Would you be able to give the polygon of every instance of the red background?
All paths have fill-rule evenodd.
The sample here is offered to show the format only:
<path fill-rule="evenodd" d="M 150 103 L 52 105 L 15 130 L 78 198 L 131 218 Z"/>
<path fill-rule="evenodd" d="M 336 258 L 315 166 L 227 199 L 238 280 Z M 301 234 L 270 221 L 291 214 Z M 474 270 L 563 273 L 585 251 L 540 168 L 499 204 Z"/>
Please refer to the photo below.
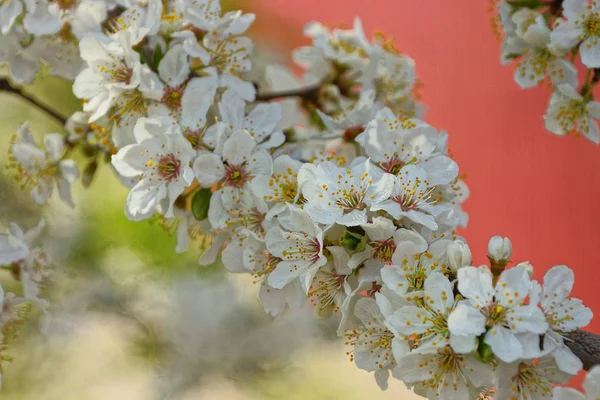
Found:
<path fill-rule="evenodd" d="M 362 17 L 367 35 L 378 29 L 396 37 L 396 47 L 416 60 L 418 76 L 424 82 L 423 101 L 427 106 L 426 121 L 440 129 L 446 129 L 450 135 L 450 146 L 471 190 L 471 196 L 464 206 L 470 217 L 467 229 L 462 232 L 470 244 L 476 264 L 486 262 L 488 238 L 497 233 L 511 238 L 514 247 L 513 261 L 518 262 L 528 260 L 534 265 L 537 278 L 541 278 L 547 269 L 558 264 L 566 264 L 576 272 L 576 282 L 573 295 L 581 299 L 593 310 L 600 310 L 600 284 L 597 270 L 600 266 L 600 148 L 583 138 L 555 136 L 545 131 L 542 118 L 550 95 L 548 87 L 521 90 L 512 79 L 514 66 L 504 67 L 499 64 L 500 45 L 491 28 L 488 0 L 435 0 L 419 1 L 397 0 L 256 0 L 257 5 L 263 5 L 258 22 L 272 42 L 288 41 L 299 45 L 301 28 L 306 22 L 317 20 L 332 26 L 350 26 L 355 16 Z M 600 333 L 600 316 L 587 329 Z"/>

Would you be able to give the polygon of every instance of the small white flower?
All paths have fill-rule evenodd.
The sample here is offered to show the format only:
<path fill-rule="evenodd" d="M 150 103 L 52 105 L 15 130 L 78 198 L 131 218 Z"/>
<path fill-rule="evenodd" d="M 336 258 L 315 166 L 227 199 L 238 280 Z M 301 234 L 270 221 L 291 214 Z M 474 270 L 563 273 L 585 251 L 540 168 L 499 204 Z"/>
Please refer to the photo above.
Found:
<path fill-rule="evenodd" d="M 423 302 L 418 305 L 408 305 L 397 310 L 385 320 L 406 338 L 418 339 L 418 348 L 412 351 L 420 353 L 435 353 L 449 345 L 455 352 L 463 354 L 470 353 L 476 348 L 476 335 L 459 336 L 450 334 L 448 327 L 448 315 L 452 312 L 456 305 L 453 293 L 453 286 L 448 279 L 441 272 L 433 272 L 425 279 Z"/>
<path fill-rule="evenodd" d="M 17 224 L 12 223 L 7 233 L 0 234 L 0 265 L 5 265 L 17 262 L 17 263 L 24 260 L 32 254 L 34 241 L 37 239 L 45 225 L 45 221 L 42 219 L 35 228 L 28 230 L 24 232 Z"/>
<path fill-rule="evenodd" d="M 513 362 L 522 357 L 525 351 L 516 334 L 525 333 L 543 334 L 549 329 L 544 316 L 539 308 L 534 305 L 525 304 L 525 300 L 529 294 L 530 284 L 530 279 L 524 266 L 519 266 L 503 271 L 494 287 L 491 272 L 486 268 L 465 267 L 458 270 L 458 290 L 467 299 L 460 302 L 448 319 L 448 325 L 452 335 L 479 335 L 486 334 L 484 340 L 491 348 L 496 357 L 505 362 Z"/>
<path fill-rule="evenodd" d="M 402 168 L 394 179 L 393 189 L 389 200 L 385 200 L 373 206 L 372 210 L 383 210 L 388 212 L 394 219 L 399 220 L 404 217 L 431 230 L 437 230 L 438 226 L 434 217 L 444 211 L 444 206 L 441 204 L 437 205 L 437 199 L 435 195 L 435 188 L 428 179 L 427 173 L 420 167 L 413 165 L 409 165 Z"/>
<path fill-rule="evenodd" d="M 544 339 L 544 349 L 550 351 L 560 369 L 565 372 L 574 375 L 578 373 L 583 366 L 580 359 L 574 355 L 564 342 L 569 338 L 562 335 L 566 333 L 572 332 L 585 326 L 589 323 L 593 315 L 590 309 L 584 306 L 581 300 L 568 297 L 573 287 L 574 281 L 573 271 L 561 264 L 550 269 L 544 277 L 543 287 L 537 282 L 532 282 L 531 304 L 539 304 L 550 327 Z"/>
<path fill-rule="evenodd" d="M 399 295 L 404 297 L 408 300 L 413 296 L 420 297 L 424 288 L 425 281 L 430 274 L 434 272 L 446 273 L 448 269 L 446 253 L 446 249 L 451 242 L 450 240 L 442 239 L 435 242 L 428 246 L 424 238 L 415 232 L 405 229 L 403 241 L 394 254 L 392 258 L 393 265 L 385 266 L 381 271 L 381 276 L 384 284 Z"/>
<path fill-rule="evenodd" d="M 391 191 L 391 181 L 393 177 L 372 165 L 370 161 L 366 160 L 350 169 L 341 168 L 330 162 L 324 162 L 316 166 L 309 164 L 303 165 L 299 172 L 298 177 L 302 189 L 302 193 L 307 202 L 304 207 L 307 213 L 317 222 L 327 224 L 336 223 L 347 226 L 354 226 L 367 223 L 367 211 L 371 206 L 388 198 Z"/>
<path fill-rule="evenodd" d="M 594 366 L 587 374 L 583 386 L 585 394 L 583 394 L 574 389 L 563 387 L 555 387 L 552 399 L 555 400 L 594 400 L 600 398 L 600 366 Z"/>
<path fill-rule="evenodd" d="M 308 292 L 312 280 L 318 269 L 326 263 L 327 259 L 323 253 L 323 233 L 317 224 L 313 222 L 305 211 L 293 205 L 288 205 L 288 212 L 277 219 L 285 230 L 278 228 L 273 228 L 268 231 L 266 237 L 267 250 L 273 255 L 281 259 L 274 271 L 269 275 L 268 282 L 271 286 L 278 289 L 282 288 L 295 278 L 300 277 L 306 292 Z"/>
<path fill-rule="evenodd" d="M 563 15 L 566 19 L 557 24 L 551 34 L 551 40 L 556 47 L 565 50 L 569 50 L 579 44 L 579 50 L 583 64 L 589 68 L 595 68 L 600 67 L 600 4 L 586 0 L 568 0 L 563 3 Z"/>
<path fill-rule="evenodd" d="M 44 152 L 36 145 L 29 129 L 29 124 L 25 123 L 19 129 L 16 139 L 11 146 L 10 151 L 14 160 L 11 166 L 16 169 L 18 179 L 22 181 L 25 187 L 32 186 L 32 197 L 37 204 L 45 204 L 48 200 L 57 186 L 61 200 L 71 207 L 75 207 L 71 196 L 70 186 L 79 176 L 79 169 L 72 159 L 64 159 L 65 147 L 65 139 L 63 135 L 56 133 L 46 134 L 43 139 L 45 150 Z"/>
<path fill-rule="evenodd" d="M 326 249 L 333 258 L 333 262 L 329 261 L 323 266 L 319 268 L 313 279 L 308 292 L 308 296 L 315 307 L 316 314 L 322 317 L 331 315 L 332 312 L 338 312 L 341 308 L 346 297 L 351 291 L 351 287 L 347 280 L 352 272 L 352 270 L 348 263 L 350 256 L 344 248 L 339 246 L 328 246 Z"/>
<path fill-rule="evenodd" d="M 243 267 L 253 275 L 254 283 L 260 284 L 259 298 L 265 311 L 273 316 L 279 315 L 288 307 L 293 310 L 301 307 L 307 302 L 306 294 L 300 281 L 296 279 L 291 282 L 280 289 L 276 289 L 268 284 L 268 277 L 282 260 L 272 255 L 266 248 L 265 241 L 257 238 L 253 235 L 248 235 L 248 238 L 244 241 L 242 251 Z"/>
<path fill-rule="evenodd" d="M 547 130 L 558 135 L 565 135 L 575 133 L 581 133 L 588 139 L 596 144 L 600 143 L 600 136 L 596 119 L 600 118 L 600 103 L 583 97 L 573 86 L 565 83 L 557 86 L 552 96 L 546 113 L 544 117 L 545 121 L 545 126 Z"/>
<path fill-rule="evenodd" d="M 353 309 L 349 311 L 357 318 L 359 325 L 352 329 L 347 329 L 344 333 L 346 340 L 346 344 L 353 348 L 348 352 L 351 360 L 355 362 L 358 368 L 371 372 L 374 371 L 377 382 L 380 386 L 385 389 L 390 370 L 396 366 L 397 360 L 405 356 L 409 351 L 408 345 L 404 339 L 395 335 L 385 324 L 385 306 L 390 303 L 382 296 L 377 296 L 377 299 L 366 297 L 358 298 Z"/>
<path fill-rule="evenodd" d="M 538 400 L 553 399 L 552 395 L 555 384 L 564 384 L 568 382 L 572 376 L 560 371 L 552 358 L 544 357 L 536 361 L 523 361 L 507 364 L 502 363 L 497 371 L 497 381 L 495 398 L 502 399 L 523 399 Z"/>
<path fill-rule="evenodd" d="M 522 8 L 513 14 L 512 18 L 516 25 L 516 34 L 528 44 L 522 51 L 522 57 L 519 62 L 515 71 L 515 81 L 523 88 L 529 88 L 538 85 L 548 76 L 552 79 L 553 84 L 568 83 L 574 85 L 577 83 L 577 71 L 572 63 L 562 58 L 562 54 L 553 54 L 548 46 L 550 43 L 550 30 L 547 26 L 543 17 L 540 13 L 526 8 Z"/>
<path fill-rule="evenodd" d="M 512 255 L 512 244 L 509 238 L 496 235 L 491 238 L 488 244 L 488 255 L 489 259 L 498 262 L 503 262 L 505 263 L 509 261 Z"/>
<path fill-rule="evenodd" d="M 274 160 L 273 165 L 273 173 L 271 176 L 265 175 L 261 175 L 254 178 L 252 182 L 252 188 L 255 193 L 266 201 L 273 205 L 268 214 L 269 218 L 280 213 L 286 209 L 286 204 L 296 204 L 301 202 L 297 176 L 302 163 L 293 159 L 287 155 L 281 155 Z"/>
<path fill-rule="evenodd" d="M 112 164 L 120 175 L 129 178 L 137 178 L 138 182 L 129 193 L 127 200 L 127 210 L 133 218 L 149 218 L 162 200 L 166 200 L 167 204 L 165 213 L 165 217 L 173 217 L 173 204 L 182 191 L 193 182 L 194 175 L 190 165 L 191 158 L 196 154 L 187 140 L 171 124 L 167 125 L 164 121 L 142 118 L 135 125 L 134 133 L 137 143 L 125 146 L 116 154 L 112 156 Z"/>
<path fill-rule="evenodd" d="M 21 14 L 24 8 L 21 0 L 8 0 L 0 4 L 0 32 L 3 36 L 9 33 L 16 20 Z"/>
<path fill-rule="evenodd" d="M 387 218 L 383 217 L 374 217 L 371 223 L 360 225 L 368 236 L 368 241 L 363 251 L 354 253 L 349 261 L 349 266 L 353 269 L 363 264 L 363 271 L 367 270 L 372 273 L 378 273 L 379 269 L 385 265 L 392 263 L 392 257 L 397 247 L 405 238 L 406 229 L 397 229 L 393 222 Z"/>
<path fill-rule="evenodd" d="M 206 188 L 220 182 L 223 187 L 229 187 L 241 193 L 250 190 L 250 183 L 255 177 L 263 175 L 271 176 L 273 167 L 271 155 L 265 150 L 261 150 L 256 147 L 256 143 L 248 132 L 243 130 L 237 130 L 224 142 L 221 154 L 209 153 L 201 153 L 194 161 L 193 168 L 198 182 Z"/>
<path fill-rule="evenodd" d="M 473 354 L 459 354 L 454 352 L 449 345 L 432 354 L 425 354 L 411 353 L 399 360 L 397 367 L 393 369 L 392 373 L 394 377 L 414 386 L 415 391 L 422 393 L 430 399 L 450 399 L 457 400 L 477 398 L 478 388 L 491 385 L 493 381 L 493 369 L 490 365 L 479 362 Z"/>
<path fill-rule="evenodd" d="M 76 77 L 73 87 L 74 94 L 81 99 L 85 99 L 84 111 L 90 112 L 90 123 L 107 114 L 111 108 L 115 107 L 114 116 L 126 120 L 146 113 L 148 98 L 159 100 L 162 95 L 159 89 L 158 77 L 147 66 L 140 63 L 140 54 L 133 50 L 135 39 L 129 31 L 122 31 L 117 35 L 116 40 L 107 37 L 97 36 L 86 36 L 80 42 L 80 55 L 89 66 Z"/>
<path fill-rule="evenodd" d="M 463 267 L 472 265 L 472 257 L 470 249 L 468 245 L 464 241 L 460 240 L 456 240 L 447 247 L 448 264 L 455 275 L 459 269 Z"/>

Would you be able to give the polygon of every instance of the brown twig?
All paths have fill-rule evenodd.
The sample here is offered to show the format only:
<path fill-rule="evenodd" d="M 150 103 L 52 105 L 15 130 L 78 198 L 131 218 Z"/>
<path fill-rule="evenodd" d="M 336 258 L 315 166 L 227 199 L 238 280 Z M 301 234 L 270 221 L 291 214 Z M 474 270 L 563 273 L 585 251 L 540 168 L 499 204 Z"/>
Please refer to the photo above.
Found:
<path fill-rule="evenodd" d="M 568 334 L 565 343 L 578 358 L 582 361 L 584 370 L 588 371 L 595 365 L 600 365 L 600 336 L 592 333 L 578 330 Z"/>
<path fill-rule="evenodd" d="M 53 118 L 62 125 L 64 126 L 66 122 L 66 118 L 48 106 L 39 102 L 36 98 L 24 92 L 19 88 L 12 86 L 8 80 L 4 78 L 0 78 L 0 91 L 11 93 L 15 94 L 23 99 L 24 99 Z"/>

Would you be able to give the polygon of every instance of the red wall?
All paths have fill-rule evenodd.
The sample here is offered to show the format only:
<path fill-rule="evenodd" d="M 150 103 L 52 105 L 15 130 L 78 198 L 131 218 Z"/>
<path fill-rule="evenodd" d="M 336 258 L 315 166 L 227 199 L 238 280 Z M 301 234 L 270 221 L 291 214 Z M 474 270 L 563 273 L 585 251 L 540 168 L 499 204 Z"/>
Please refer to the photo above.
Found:
<path fill-rule="evenodd" d="M 575 296 L 580 298 L 599 315 L 588 328 L 600 333 L 600 147 L 582 138 L 554 136 L 544 130 L 542 117 L 549 97 L 549 88 L 542 87 L 526 91 L 517 87 L 512 78 L 513 68 L 499 65 L 499 44 L 490 27 L 489 2 L 484 0 L 435 0 L 419 1 L 397 0 L 255 0 L 266 8 L 257 20 L 277 40 L 290 37 L 292 27 L 298 33 L 305 22 L 316 20 L 332 25 L 350 26 L 354 17 L 358 15 L 363 19 L 366 31 L 381 30 L 396 37 L 396 47 L 416 59 L 418 75 L 424 83 L 423 100 L 428 107 L 426 121 L 450 133 L 450 146 L 472 192 L 465 206 L 470 216 L 468 228 L 462 232 L 469 242 L 476 263 L 485 263 L 489 236 L 499 234 L 510 237 L 513 244 L 515 262 L 528 260 L 534 265 L 538 279 L 553 265 L 566 264 L 576 272 Z M 269 24 L 269 14 L 276 16 L 276 24 Z"/>

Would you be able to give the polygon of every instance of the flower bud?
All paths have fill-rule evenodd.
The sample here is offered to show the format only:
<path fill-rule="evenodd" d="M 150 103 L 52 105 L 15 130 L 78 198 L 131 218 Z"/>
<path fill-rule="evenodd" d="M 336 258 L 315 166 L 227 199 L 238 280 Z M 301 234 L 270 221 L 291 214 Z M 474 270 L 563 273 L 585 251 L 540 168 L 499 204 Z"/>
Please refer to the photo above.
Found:
<path fill-rule="evenodd" d="M 512 246 L 511 242 L 508 238 L 504 238 L 500 236 L 496 235 L 491 238 L 488 245 L 488 256 L 491 261 L 500 264 L 506 265 L 510 259 L 512 255 Z"/>
<path fill-rule="evenodd" d="M 450 267 L 453 272 L 457 272 L 461 268 L 465 266 L 470 266 L 472 263 L 472 257 L 471 252 L 467 244 L 458 240 L 447 246 L 447 256 Z"/>

